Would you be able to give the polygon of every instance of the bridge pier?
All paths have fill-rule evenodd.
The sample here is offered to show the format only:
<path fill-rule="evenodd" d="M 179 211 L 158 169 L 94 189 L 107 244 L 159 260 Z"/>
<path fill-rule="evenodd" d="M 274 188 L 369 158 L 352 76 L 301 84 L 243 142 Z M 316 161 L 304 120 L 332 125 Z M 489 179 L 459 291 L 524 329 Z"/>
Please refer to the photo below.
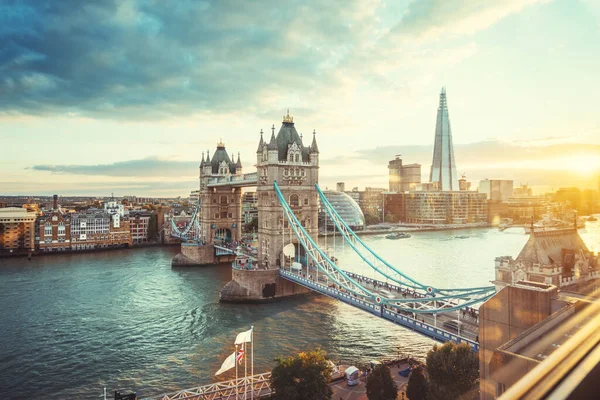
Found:
<path fill-rule="evenodd" d="M 172 267 L 183 266 L 194 266 L 211 265 L 215 264 L 219 261 L 216 259 L 214 247 L 212 244 L 199 245 L 194 243 L 182 243 L 180 252 L 172 259 Z"/>
<path fill-rule="evenodd" d="M 225 302 L 260 302 L 267 301 L 278 298 L 301 294 L 309 293 L 310 290 L 287 280 L 281 278 L 278 269 L 248 270 L 232 268 L 232 280 L 223 287 L 220 294 L 220 301 Z"/>

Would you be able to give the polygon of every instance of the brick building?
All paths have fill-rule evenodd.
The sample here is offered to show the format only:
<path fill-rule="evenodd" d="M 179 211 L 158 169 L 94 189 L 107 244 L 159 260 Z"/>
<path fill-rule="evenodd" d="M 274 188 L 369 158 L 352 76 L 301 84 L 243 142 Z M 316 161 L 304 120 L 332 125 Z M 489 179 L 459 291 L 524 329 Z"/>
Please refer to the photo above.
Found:
<path fill-rule="evenodd" d="M 148 232 L 149 232 L 150 220 L 152 217 L 152 213 L 148 211 L 137 210 L 129 212 L 129 219 L 131 238 L 132 244 L 137 244 L 146 243 L 149 241 Z"/>
<path fill-rule="evenodd" d="M 58 195 L 53 195 L 53 206 L 52 210 L 43 213 L 38 219 L 39 251 L 44 252 L 66 251 L 71 249 L 71 228 L 70 230 L 71 220 L 70 215 L 63 213 L 60 209 L 58 203 Z"/>

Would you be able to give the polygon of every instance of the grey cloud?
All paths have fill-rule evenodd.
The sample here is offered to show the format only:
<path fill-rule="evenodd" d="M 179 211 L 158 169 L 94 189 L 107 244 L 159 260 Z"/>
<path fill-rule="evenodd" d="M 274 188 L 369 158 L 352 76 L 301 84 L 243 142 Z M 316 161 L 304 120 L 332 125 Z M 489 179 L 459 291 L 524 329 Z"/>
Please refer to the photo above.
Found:
<path fill-rule="evenodd" d="M 171 177 L 192 176 L 198 173 L 199 161 L 183 161 L 165 160 L 157 158 L 145 158 L 147 159 L 122 161 L 109 164 L 87 165 L 35 165 L 29 168 L 36 171 L 43 171 L 62 174 L 89 175 L 93 175 L 123 177 L 131 176 L 140 177 Z"/>
<path fill-rule="evenodd" d="M 202 2 L 189 0 L 169 2 L 147 0 L 87 2 L 73 1 L 45 2 L 30 0 L 0 4 L 0 40 L 3 44 L 0 54 L 0 112 L 38 114 L 58 112 L 72 112 L 99 117 L 150 118 L 208 110 L 215 111 L 237 109 L 260 110 L 261 93 L 282 91 L 301 93 L 335 80 L 330 73 L 339 57 L 339 49 L 351 48 L 360 31 L 345 13 L 361 2 L 347 3 L 343 7 L 330 3 L 298 1 L 292 4 L 272 0 L 261 2 L 215 1 Z"/>

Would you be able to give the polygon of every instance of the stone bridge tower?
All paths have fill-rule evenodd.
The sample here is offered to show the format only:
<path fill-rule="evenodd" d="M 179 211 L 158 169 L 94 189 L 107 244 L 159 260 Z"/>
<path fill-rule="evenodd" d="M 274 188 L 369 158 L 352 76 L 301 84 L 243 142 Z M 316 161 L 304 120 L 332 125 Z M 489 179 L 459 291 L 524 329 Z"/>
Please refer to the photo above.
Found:
<path fill-rule="evenodd" d="M 258 241 L 258 259 L 256 268 L 250 270 L 232 269 L 232 280 L 221 290 L 221 300 L 235 302 L 267 300 L 273 298 L 293 295 L 307 292 L 308 290 L 284 279 L 279 276 L 279 267 L 283 261 L 283 247 L 290 242 L 290 229 L 272 184 L 276 181 L 288 203 L 309 234 L 315 239 L 318 232 L 318 195 L 314 186 L 318 180 L 319 154 L 314 131 L 311 145 L 305 147 L 302 135 L 298 134 L 288 110 L 277 135 L 273 126 L 269 142 L 264 140 L 262 131 L 257 153 Z M 296 246 L 296 254 L 303 256 L 304 252 L 292 231 L 291 240 Z"/>
<path fill-rule="evenodd" d="M 311 146 L 304 146 L 303 137 L 297 133 L 293 120 L 288 111 L 277 134 L 273 125 L 269 142 L 263 141 L 262 132 L 257 152 L 257 185 L 259 232 L 258 257 L 260 266 L 269 269 L 278 269 L 283 262 L 282 249 L 290 240 L 290 229 L 272 184 L 276 181 L 282 193 L 298 219 L 314 239 L 318 233 L 318 195 L 315 189 L 315 184 L 318 180 L 319 154 L 314 130 Z M 303 249 L 299 245 L 295 254 L 303 255 Z M 298 244 L 292 230 L 292 242 Z"/>
<path fill-rule="evenodd" d="M 212 244 L 224 241 L 239 241 L 241 237 L 241 227 L 242 217 L 241 206 L 242 194 L 241 187 L 232 187 L 225 184 L 221 187 L 217 186 L 209 187 L 209 182 L 224 180 L 236 175 L 242 175 L 242 167 L 239 153 L 235 163 L 233 154 L 229 158 L 224 143 L 220 140 L 211 160 L 208 150 L 205 159 L 203 154 L 200 166 L 200 189 L 199 194 L 201 207 L 200 213 L 201 241 L 206 244 Z"/>

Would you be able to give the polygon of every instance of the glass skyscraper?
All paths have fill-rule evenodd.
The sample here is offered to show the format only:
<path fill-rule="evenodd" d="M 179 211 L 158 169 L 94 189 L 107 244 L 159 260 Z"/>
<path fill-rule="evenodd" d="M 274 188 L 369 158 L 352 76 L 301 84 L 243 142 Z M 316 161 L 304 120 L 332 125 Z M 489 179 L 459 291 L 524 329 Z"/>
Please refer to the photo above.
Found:
<path fill-rule="evenodd" d="M 438 190 L 449 191 L 454 191 L 459 190 L 458 178 L 456 169 L 451 129 L 447 104 L 445 87 L 441 89 L 439 104 L 437 113 L 437 117 L 433 158 L 430 175 L 430 181 L 438 184 Z"/>

